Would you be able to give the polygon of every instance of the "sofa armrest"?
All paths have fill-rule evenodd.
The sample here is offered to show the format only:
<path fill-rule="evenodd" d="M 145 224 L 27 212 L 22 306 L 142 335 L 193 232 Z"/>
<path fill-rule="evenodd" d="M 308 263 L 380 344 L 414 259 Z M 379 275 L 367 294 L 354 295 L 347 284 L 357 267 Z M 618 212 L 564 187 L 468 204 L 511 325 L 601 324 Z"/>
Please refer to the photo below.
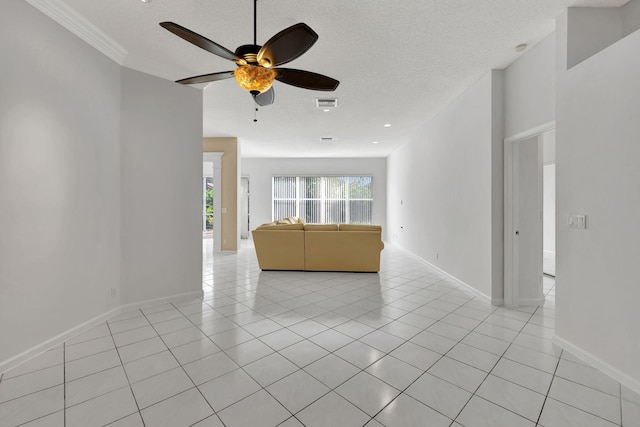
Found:
<path fill-rule="evenodd" d="M 257 229 L 252 231 L 253 240 L 259 265 L 262 270 L 305 270 L 305 264 L 304 245 L 305 237 L 305 232 L 302 230 L 279 229 L 281 230 L 265 229 L 266 230 Z"/>

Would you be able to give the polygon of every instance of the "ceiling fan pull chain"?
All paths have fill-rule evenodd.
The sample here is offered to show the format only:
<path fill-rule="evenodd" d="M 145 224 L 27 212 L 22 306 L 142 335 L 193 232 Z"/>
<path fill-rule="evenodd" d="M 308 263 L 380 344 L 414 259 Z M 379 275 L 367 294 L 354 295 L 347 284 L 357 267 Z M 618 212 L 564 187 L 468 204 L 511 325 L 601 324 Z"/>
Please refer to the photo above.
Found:
<path fill-rule="evenodd" d="M 258 119 L 257 121 L 257 117 L 258 107 L 255 107 L 254 116 L 254 123 L 257 123 Z"/>

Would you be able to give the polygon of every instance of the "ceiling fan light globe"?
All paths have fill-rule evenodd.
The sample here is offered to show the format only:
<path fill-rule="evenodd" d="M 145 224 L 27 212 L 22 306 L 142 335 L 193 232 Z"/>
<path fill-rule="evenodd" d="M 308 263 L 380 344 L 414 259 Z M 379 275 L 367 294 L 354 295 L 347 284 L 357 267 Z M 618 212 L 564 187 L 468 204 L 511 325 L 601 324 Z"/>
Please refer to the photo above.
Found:
<path fill-rule="evenodd" d="M 253 65 L 244 65 L 246 66 L 241 66 L 234 70 L 234 74 L 236 81 L 241 88 L 249 92 L 254 92 L 256 91 L 262 93 L 270 89 L 277 74 L 275 70 Z"/>

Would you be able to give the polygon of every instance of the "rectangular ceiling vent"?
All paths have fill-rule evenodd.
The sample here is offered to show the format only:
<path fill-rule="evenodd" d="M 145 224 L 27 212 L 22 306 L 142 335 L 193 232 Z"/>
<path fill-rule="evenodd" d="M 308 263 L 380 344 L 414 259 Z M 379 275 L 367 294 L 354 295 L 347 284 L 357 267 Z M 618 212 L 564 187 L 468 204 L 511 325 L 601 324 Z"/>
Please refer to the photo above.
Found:
<path fill-rule="evenodd" d="M 321 142 L 326 143 L 330 143 L 334 142 L 334 138 L 332 137 L 321 137 L 320 140 Z"/>
<path fill-rule="evenodd" d="M 334 98 L 317 98 L 316 100 L 316 104 L 317 108 L 323 108 L 321 109 L 330 108 L 336 108 L 338 103 L 338 100 Z"/>

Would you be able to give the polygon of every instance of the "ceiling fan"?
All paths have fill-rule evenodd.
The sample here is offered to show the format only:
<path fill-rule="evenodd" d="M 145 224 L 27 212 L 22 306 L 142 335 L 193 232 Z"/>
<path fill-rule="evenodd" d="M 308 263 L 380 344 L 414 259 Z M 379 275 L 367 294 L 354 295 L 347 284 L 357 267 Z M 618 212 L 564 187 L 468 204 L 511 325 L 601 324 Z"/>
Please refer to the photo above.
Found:
<path fill-rule="evenodd" d="M 184 84 L 194 84 L 212 82 L 234 77 L 240 87 L 250 92 L 257 104 L 261 106 L 271 105 L 274 101 L 274 90 L 272 86 L 274 80 L 297 87 L 313 90 L 328 91 L 333 91 L 339 86 L 339 81 L 330 77 L 308 71 L 288 68 L 283 68 L 279 66 L 294 60 L 309 50 L 318 39 L 318 35 L 310 27 L 303 23 L 296 24 L 281 31 L 269 39 L 263 46 L 257 45 L 257 0 L 254 0 L 254 37 L 253 44 L 240 46 L 233 52 L 201 35 L 194 32 L 173 22 L 165 22 L 159 23 L 162 27 L 185 40 L 209 52 L 228 60 L 235 62 L 238 68 L 233 71 L 216 72 L 187 78 L 175 81 Z"/>

